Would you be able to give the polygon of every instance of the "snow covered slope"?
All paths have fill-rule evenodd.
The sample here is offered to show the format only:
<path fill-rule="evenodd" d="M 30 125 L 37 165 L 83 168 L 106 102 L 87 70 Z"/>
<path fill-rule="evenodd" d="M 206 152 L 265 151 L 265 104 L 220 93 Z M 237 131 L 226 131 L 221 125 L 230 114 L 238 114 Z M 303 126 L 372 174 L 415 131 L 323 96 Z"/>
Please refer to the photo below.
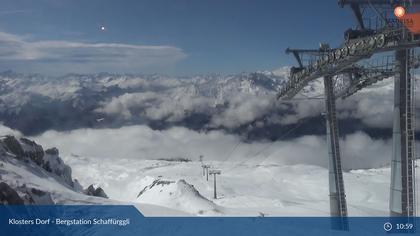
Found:
<path fill-rule="evenodd" d="M 218 199 L 213 200 L 213 180 L 210 176 L 208 183 L 202 175 L 201 162 L 182 162 L 154 160 L 102 159 L 72 156 L 65 158 L 80 178 L 81 183 L 95 182 L 104 188 L 110 198 L 159 205 L 188 212 L 195 215 L 257 216 L 329 216 L 328 180 L 327 176 L 328 170 L 322 167 L 306 165 L 289 165 L 281 166 L 267 162 L 258 163 L 214 162 L 209 163 L 214 167 L 222 170 L 222 174 L 218 179 Z M 344 173 L 345 184 L 350 216 L 388 216 L 388 205 L 390 172 L 389 168 L 375 169 L 354 170 Z"/>
<path fill-rule="evenodd" d="M 176 181 L 148 178 L 150 177 L 145 177 L 142 182 L 153 180 L 150 184 L 146 185 L 139 193 L 136 201 L 142 203 L 152 203 L 155 205 L 159 205 L 188 212 L 195 215 L 221 215 L 221 211 L 217 205 L 204 197 L 197 191 L 193 185 L 189 184 L 184 180 L 182 179 Z"/>
<path fill-rule="evenodd" d="M 117 204 L 134 205 L 143 213 L 147 215 L 157 215 L 184 216 L 189 214 L 179 210 L 154 205 L 125 202 L 87 195 L 78 181 L 72 179 L 71 168 L 65 164 L 59 156 L 57 149 L 50 149 L 43 151 L 42 147 L 27 139 L 23 138 L 16 138 L 13 136 L 2 136 L 0 139 L 0 203 L 5 204 L 39 204 L 43 205 L 60 204 L 96 204 L 113 205 Z"/>
<path fill-rule="evenodd" d="M 213 200 L 213 178 L 206 179 L 202 174 L 202 163 L 180 159 L 172 160 L 150 160 L 111 158 L 96 158 L 71 155 L 60 158 L 58 150 L 54 148 L 45 150 L 41 146 L 30 140 L 11 136 L 3 136 L 0 140 L 0 201 L 21 204 L 134 204 L 144 215 L 155 216 L 183 216 L 187 215 L 206 216 L 329 216 L 329 210 L 327 169 L 318 166 L 298 164 L 294 165 L 279 165 L 268 159 L 238 162 L 228 161 L 213 161 L 206 163 L 223 171 L 217 180 L 218 198 Z M 350 216 L 388 216 L 388 206 L 390 169 L 386 168 L 352 170 L 344 173 L 349 212 Z M 103 188 L 110 199 L 90 195 Z M 89 195 L 82 187 L 94 183 L 97 188 L 90 187 Z M 73 179 L 73 175 L 77 176 L 80 182 Z"/>

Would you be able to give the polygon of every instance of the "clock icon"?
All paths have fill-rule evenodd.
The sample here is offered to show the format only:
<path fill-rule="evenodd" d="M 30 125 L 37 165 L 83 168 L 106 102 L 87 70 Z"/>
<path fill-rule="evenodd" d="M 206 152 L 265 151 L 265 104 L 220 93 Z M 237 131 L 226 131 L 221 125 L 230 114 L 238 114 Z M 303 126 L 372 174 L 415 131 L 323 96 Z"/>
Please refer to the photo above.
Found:
<path fill-rule="evenodd" d="M 385 223 L 383 227 L 385 231 L 390 232 L 388 231 L 392 230 L 392 224 L 388 222 L 386 223 Z"/>

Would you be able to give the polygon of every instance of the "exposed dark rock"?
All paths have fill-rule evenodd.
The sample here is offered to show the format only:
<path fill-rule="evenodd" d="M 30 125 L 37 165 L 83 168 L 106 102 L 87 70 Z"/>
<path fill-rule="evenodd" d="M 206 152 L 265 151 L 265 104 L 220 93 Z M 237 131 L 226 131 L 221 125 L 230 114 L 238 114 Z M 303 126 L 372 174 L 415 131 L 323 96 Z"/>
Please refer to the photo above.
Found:
<path fill-rule="evenodd" d="M 104 198 L 108 198 L 108 197 L 104 191 L 101 187 L 96 188 L 92 185 L 90 185 L 86 190 L 85 188 L 84 192 L 86 195 L 100 197 Z"/>
<path fill-rule="evenodd" d="M 58 176 L 62 177 L 62 178 L 68 185 L 73 186 L 72 173 L 72 171 L 70 167 L 64 164 L 61 160 L 62 159 L 57 159 L 57 161 L 61 161 L 61 166 L 60 164 L 59 168 L 54 169 L 53 172 Z"/>
<path fill-rule="evenodd" d="M 0 204 L 5 205 L 20 205 L 24 204 L 24 203 L 23 199 L 19 196 L 17 192 L 6 183 L 4 182 L 0 182 Z"/>
<path fill-rule="evenodd" d="M 62 159 L 59 156 L 59 151 L 56 147 L 45 150 L 45 154 L 43 158 L 43 163 L 42 167 L 47 171 L 61 177 L 69 186 L 73 187 L 74 185 L 72 178 L 72 171 L 70 167 L 64 163 Z"/>
<path fill-rule="evenodd" d="M 51 169 L 49 161 L 45 161 L 47 162 L 44 162 L 43 167 L 42 165 L 43 169 L 45 169 L 47 171 L 51 173 L 52 171 L 52 169 Z"/>
<path fill-rule="evenodd" d="M 46 192 L 33 188 L 31 188 L 31 192 L 36 195 L 39 196 L 43 196 L 47 193 Z"/>
<path fill-rule="evenodd" d="M 18 141 L 14 136 L 8 135 L 0 138 L 0 143 L 4 148 L 0 150 L 5 150 L 15 155 L 19 159 L 28 164 L 31 161 L 45 170 L 58 176 L 66 183 L 71 187 L 74 187 L 72 176 L 72 171 L 70 167 L 64 163 L 62 159 L 59 156 L 59 150 L 56 148 L 51 148 L 44 151 L 43 147 L 35 142 L 26 138 L 20 138 Z"/>
<path fill-rule="evenodd" d="M 41 145 L 39 145 L 33 141 L 30 140 L 25 138 L 20 138 L 20 140 L 22 143 L 23 148 L 25 156 L 29 157 L 32 160 L 38 165 L 42 165 L 43 161 L 44 151 Z"/>
<path fill-rule="evenodd" d="M 4 147 L 8 150 L 7 151 L 15 155 L 18 159 L 22 159 L 24 156 L 24 151 L 18 140 L 13 136 L 9 135 L 2 137 L 2 142 L 4 143 Z"/>
<path fill-rule="evenodd" d="M 46 155 L 47 154 L 54 155 L 58 156 L 59 154 L 59 150 L 56 148 L 55 147 L 45 150 Z"/>
<path fill-rule="evenodd" d="M 50 193 L 34 188 L 31 188 L 26 191 L 28 198 L 29 198 L 33 204 L 50 205 L 51 205 L 55 204 L 52 198 Z"/>
<path fill-rule="evenodd" d="M 171 162 L 191 162 L 192 160 L 188 158 L 180 157 L 175 157 L 171 158 L 160 158 L 156 160 L 159 160 Z"/>
<path fill-rule="evenodd" d="M 73 184 L 73 189 L 78 192 L 82 192 L 81 193 L 83 192 L 83 188 L 82 186 L 77 179 L 74 179 Z"/>
<path fill-rule="evenodd" d="M 151 189 L 155 186 L 162 185 L 162 186 L 171 184 L 175 183 L 175 181 L 165 180 L 157 179 L 153 181 L 152 184 L 149 185 L 143 188 L 143 190 L 141 190 L 137 196 L 137 198 L 141 196 L 143 193 L 149 189 Z"/>

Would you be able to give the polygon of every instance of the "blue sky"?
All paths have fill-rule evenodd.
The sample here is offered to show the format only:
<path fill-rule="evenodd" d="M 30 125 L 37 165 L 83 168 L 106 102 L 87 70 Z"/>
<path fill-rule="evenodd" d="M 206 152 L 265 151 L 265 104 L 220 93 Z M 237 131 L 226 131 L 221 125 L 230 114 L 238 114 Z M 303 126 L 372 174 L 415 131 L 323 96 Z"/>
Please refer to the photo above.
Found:
<path fill-rule="evenodd" d="M 297 47 L 314 48 L 323 40 L 335 45 L 342 41 L 344 30 L 355 24 L 350 10 L 339 7 L 336 0 L 315 1 L 311 0 L 291 1 L 267 0 L 104 0 L 1 0 L 0 17 L 0 70 L 11 69 L 24 72 L 33 72 L 59 74 L 74 72 L 88 73 L 101 71 L 114 72 L 135 72 L 177 74 L 224 73 L 233 73 L 245 71 L 269 70 L 293 64 L 293 57 L 284 54 L 285 47 Z M 102 25 L 106 27 L 105 31 L 99 30 Z"/>

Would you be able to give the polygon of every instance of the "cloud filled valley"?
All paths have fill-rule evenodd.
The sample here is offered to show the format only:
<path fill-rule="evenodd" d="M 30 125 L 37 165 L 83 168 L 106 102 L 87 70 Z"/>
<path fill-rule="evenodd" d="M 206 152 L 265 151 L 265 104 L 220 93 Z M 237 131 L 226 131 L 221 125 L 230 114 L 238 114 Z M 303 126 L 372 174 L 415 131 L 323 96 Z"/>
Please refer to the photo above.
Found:
<path fill-rule="evenodd" d="M 324 168 L 328 167 L 327 157 L 325 136 L 305 136 L 285 141 L 264 141 L 244 142 L 237 136 L 220 131 L 200 132 L 181 127 L 176 127 L 162 131 L 154 130 L 146 126 L 128 126 L 116 129 L 82 129 L 66 132 L 48 131 L 38 136 L 32 137 L 38 143 L 59 148 L 63 156 L 71 158 L 79 156 L 89 158 L 139 160 L 177 159 L 182 158 L 197 161 L 200 154 L 210 161 L 261 164 L 292 165 L 306 164 L 319 166 Z M 379 168 L 389 165 L 392 151 L 392 139 L 373 139 L 363 132 L 358 132 L 341 138 L 341 144 L 343 159 L 343 166 L 344 170 L 359 169 Z"/>

